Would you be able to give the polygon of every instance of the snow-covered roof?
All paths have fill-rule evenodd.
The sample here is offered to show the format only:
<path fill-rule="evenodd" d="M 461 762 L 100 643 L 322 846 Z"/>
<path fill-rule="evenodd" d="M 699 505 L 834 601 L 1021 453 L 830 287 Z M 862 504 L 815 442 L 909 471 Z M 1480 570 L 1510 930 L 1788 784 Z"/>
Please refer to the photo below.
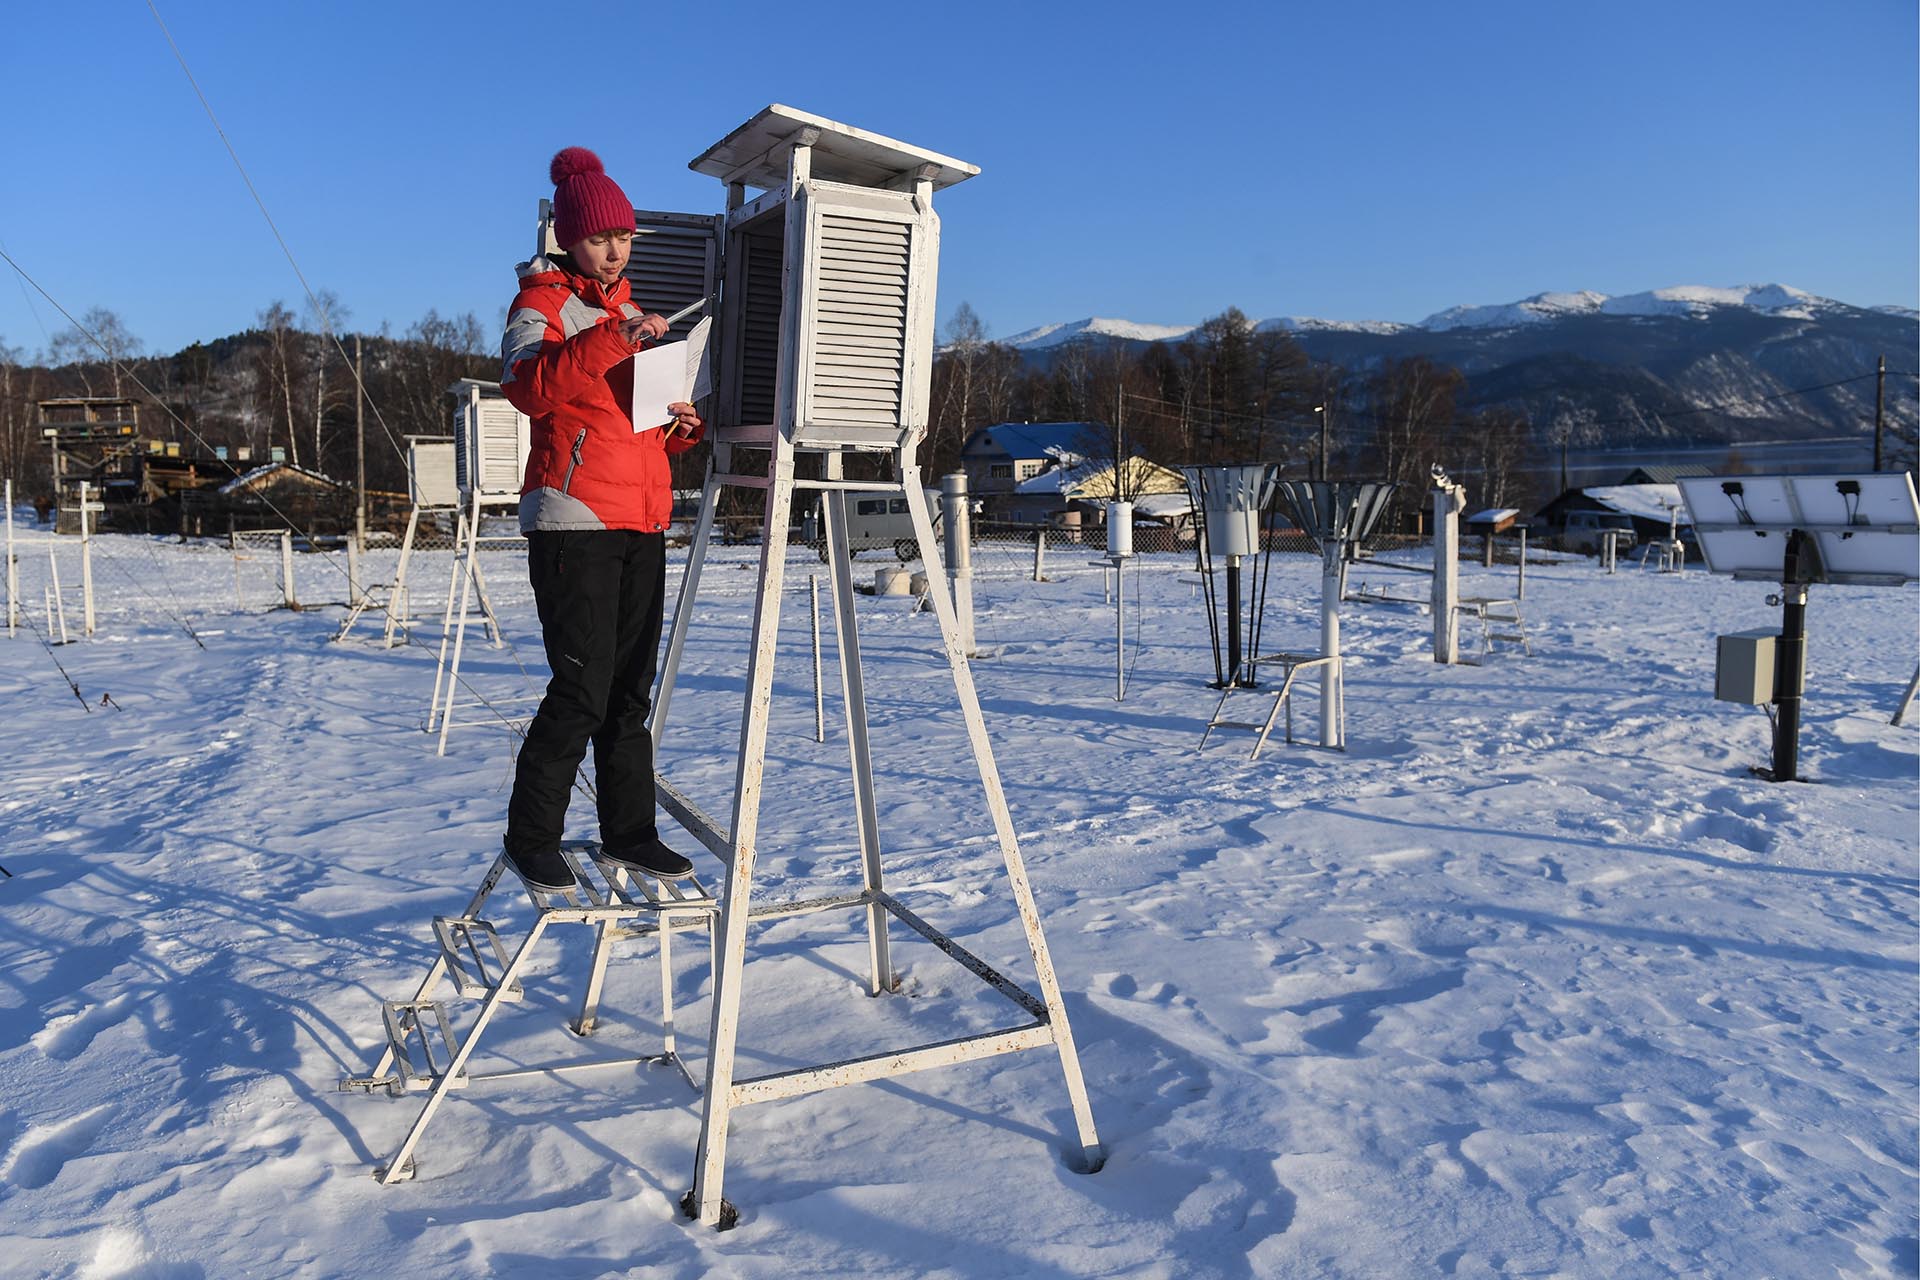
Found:
<path fill-rule="evenodd" d="M 1037 475 L 1018 482 L 1014 492 L 1027 495 L 1063 493 L 1096 470 L 1096 466 L 1080 454 L 1051 445 L 1046 452 L 1050 461 L 1047 469 Z"/>
<path fill-rule="evenodd" d="M 1698 464 L 1652 464 L 1635 467 L 1622 483 L 1672 483 L 1680 478 L 1703 477 L 1712 474 L 1708 467 Z M 1634 476 L 1643 477 L 1635 481 Z"/>
<path fill-rule="evenodd" d="M 1682 525 L 1692 523 L 1677 484 L 1639 484 L 1592 487 L 1580 490 L 1586 497 L 1606 508 L 1637 518 L 1665 522 L 1676 508 L 1679 512 Z"/>
<path fill-rule="evenodd" d="M 1050 466 L 1039 474 L 1017 483 L 1014 491 L 1018 494 L 1032 496 L 1058 496 L 1078 500 L 1104 500 L 1115 492 L 1112 463 L 1106 459 L 1089 458 L 1075 452 L 1055 447 L 1048 450 Z M 1117 487 L 1140 495 L 1177 493 L 1185 500 L 1185 482 L 1178 472 L 1135 456 L 1128 459 L 1125 484 Z"/>
<path fill-rule="evenodd" d="M 1467 517 L 1466 523 L 1473 524 L 1497 524 L 1516 519 L 1520 513 L 1518 509 L 1512 508 L 1502 508 L 1498 509 L 1486 509 Z"/>
<path fill-rule="evenodd" d="M 331 487 L 336 487 L 341 483 L 318 472 L 284 462 L 272 462 L 252 468 L 220 486 L 217 492 L 221 494 L 231 494 L 252 488 L 270 475 L 280 473 L 306 478 Z"/>
<path fill-rule="evenodd" d="M 1172 519 L 1190 513 L 1192 509 L 1190 497 L 1186 492 L 1143 494 L 1133 498 L 1135 515 L 1163 519 Z"/>

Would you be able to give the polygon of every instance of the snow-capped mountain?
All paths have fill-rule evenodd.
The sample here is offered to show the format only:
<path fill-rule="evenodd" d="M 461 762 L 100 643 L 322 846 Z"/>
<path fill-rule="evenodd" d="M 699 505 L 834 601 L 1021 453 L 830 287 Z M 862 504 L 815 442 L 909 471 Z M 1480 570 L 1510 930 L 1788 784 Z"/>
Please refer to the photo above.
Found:
<path fill-rule="evenodd" d="M 1127 342 L 1153 342 L 1179 339 L 1192 331 L 1194 326 L 1177 326 L 1142 324 L 1129 321 L 1095 317 L 1080 320 L 1038 326 L 1004 340 L 1005 344 L 1023 350 L 1043 350 L 1060 346 L 1078 340 L 1107 340 Z"/>
<path fill-rule="evenodd" d="M 1739 307 L 1785 318 L 1810 319 L 1819 313 L 1847 305 L 1783 285 L 1771 284 L 1719 288 L 1708 286 L 1677 286 L 1627 295 L 1610 296 L 1592 291 L 1542 293 L 1516 303 L 1491 306 L 1456 306 L 1430 316 L 1417 327 L 1435 331 L 1456 328 L 1502 328 L 1550 321 L 1571 315 L 1588 314 L 1631 316 L 1674 315 L 1702 318 L 1716 308 Z"/>
<path fill-rule="evenodd" d="M 1383 335 L 1468 329 L 1496 330 L 1545 323 L 1583 315 L 1706 317 L 1719 308 L 1736 308 L 1788 319 L 1808 319 L 1837 310 L 1870 310 L 1912 318 L 1920 313 L 1898 307 L 1856 308 L 1779 283 L 1728 287 L 1681 285 L 1614 297 L 1594 291 L 1544 292 L 1516 302 L 1500 304 L 1468 304 L 1447 308 L 1413 324 L 1391 321 L 1350 321 L 1283 315 L 1258 321 L 1255 328 L 1296 333 L 1354 333 Z M 1026 351 L 1045 350 L 1083 339 L 1135 342 L 1176 341 L 1192 333 L 1198 326 L 1150 324 L 1115 318 L 1093 317 L 1039 326 L 1004 339 L 1005 344 Z"/>
<path fill-rule="evenodd" d="M 1724 287 L 1681 285 L 1621 296 L 1592 291 L 1546 292 L 1508 304 L 1452 306 L 1415 324 L 1279 316 L 1257 322 L 1257 330 L 1286 332 L 1313 358 L 1359 373 L 1386 360 L 1422 356 L 1459 368 L 1469 379 L 1469 403 L 1523 405 L 1537 423 L 1585 419 L 1617 444 L 1647 439 L 1743 439 L 1852 433 L 1872 429 L 1875 361 L 1884 354 L 1890 371 L 1912 373 L 1920 346 L 1920 313 L 1903 307 L 1856 306 L 1778 283 Z M 1004 340 L 1035 366 L 1049 367 L 1067 344 L 1079 341 L 1130 346 L 1182 340 L 1198 326 L 1151 325 L 1113 318 L 1090 318 L 1032 329 Z M 1887 410 L 1904 422 L 1916 413 L 1914 378 L 1888 377 Z"/>

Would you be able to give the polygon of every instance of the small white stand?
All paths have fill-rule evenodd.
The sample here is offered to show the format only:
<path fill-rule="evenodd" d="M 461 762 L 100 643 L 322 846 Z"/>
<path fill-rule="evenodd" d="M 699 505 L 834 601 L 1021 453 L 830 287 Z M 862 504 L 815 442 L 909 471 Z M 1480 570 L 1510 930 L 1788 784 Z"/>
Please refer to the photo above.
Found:
<path fill-rule="evenodd" d="M 1127 556 L 1109 556 L 1089 563 L 1103 570 L 1103 586 L 1110 581 L 1112 589 L 1105 592 L 1108 601 L 1114 604 L 1116 621 L 1116 676 L 1115 695 L 1116 701 L 1123 701 L 1125 688 L 1124 593 L 1125 566 L 1134 557 Z M 1135 563 L 1136 587 L 1136 612 L 1138 612 L 1139 567 Z"/>
<path fill-rule="evenodd" d="M 1600 559 L 1601 567 L 1605 573 L 1611 575 L 1616 572 L 1617 564 L 1618 545 L 1626 531 L 1613 529 L 1604 529 L 1600 531 L 1601 551 Z"/>
<path fill-rule="evenodd" d="M 1321 673 L 1321 746 L 1342 750 L 1346 749 L 1344 703 L 1343 658 L 1339 654 L 1281 652 L 1254 658 L 1250 665 L 1278 665 L 1283 673 L 1283 679 L 1267 718 L 1261 723 L 1227 720 L 1222 715 L 1227 699 L 1237 692 L 1256 692 L 1231 681 L 1226 685 L 1197 750 L 1203 750 L 1214 727 L 1257 729 L 1260 735 L 1248 760 L 1256 760 L 1283 708 L 1286 713 L 1285 742 L 1294 743 L 1291 696 L 1299 673 L 1318 669 Z"/>
<path fill-rule="evenodd" d="M 405 643 L 412 621 L 412 598 L 408 580 L 408 573 L 423 513 L 438 510 L 458 511 L 458 507 L 426 508 L 416 506 L 410 509 L 392 584 L 387 584 L 384 605 L 378 596 L 379 586 L 356 591 L 354 602 L 333 640 L 344 640 L 362 615 L 370 609 L 379 608 L 384 615 L 382 642 L 387 649 Z"/>
<path fill-rule="evenodd" d="M 23 537 L 16 534 L 13 519 L 13 489 L 11 480 L 4 481 L 5 545 L 6 626 L 9 637 L 15 636 L 24 610 L 19 602 L 18 547 L 44 544 L 47 548 L 49 577 L 43 597 L 48 623 L 48 643 L 69 643 L 66 608 L 59 577 L 58 548 L 67 544 L 55 531 L 45 536 Z M 104 510 L 104 505 L 91 499 L 90 485 L 83 481 L 78 485 L 80 504 L 80 531 L 79 546 L 83 636 L 93 636 L 96 618 L 93 588 L 91 523 L 93 514 Z"/>
<path fill-rule="evenodd" d="M 522 535 L 483 538 L 480 532 L 481 518 L 486 505 L 498 505 L 476 490 L 464 505 L 457 523 L 457 544 L 446 600 L 433 694 L 427 722 L 428 732 L 438 731 L 436 755 L 445 755 L 448 736 L 454 723 L 466 631 L 476 618 L 483 622 L 489 643 L 497 649 L 502 645 L 501 630 L 489 596 L 479 557 L 481 542 L 525 543 Z M 485 705 L 496 713 L 501 705 L 538 703 L 539 693 L 486 700 L 476 696 L 465 705 Z M 490 723 L 494 721 L 468 720 L 462 724 Z"/>
<path fill-rule="evenodd" d="M 1435 662 L 1451 665 L 1459 662 L 1457 609 L 1459 576 L 1458 571 L 1458 522 L 1465 503 L 1465 486 L 1449 481 L 1442 473 L 1434 476 L 1433 503 L 1434 537 L 1431 605 Z"/>
<path fill-rule="evenodd" d="M 1530 642 L 1525 632 L 1519 604 L 1516 599 L 1487 597 L 1463 597 L 1456 602 L 1456 613 L 1478 619 L 1481 629 L 1481 661 L 1494 654 L 1497 644 L 1518 645 L 1526 656 L 1531 656 Z"/>
<path fill-rule="evenodd" d="M 695 881 L 653 881 L 602 859 L 598 844 L 570 841 L 561 847 L 576 876 L 577 888 L 553 894 L 526 894 L 538 911 L 532 929 L 509 957 L 495 925 L 478 914 L 503 877 L 511 874 L 504 854 L 497 857 L 461 915 L 433 919 L 440 954 L 410 998 L 382 1005 L 388 1047 L 368 1075 L 342 1078 L 341 1092 L 428 1093 L 427 1101 L 393 1156 L 373 1173 L 384 1186 L 415 1175 L 414 1152 L 448 1092 L 472 1083 L 657 1063 L 673 1066 L 697 1094 L 700 1086 L 677 1053 L 674 1027 L 672 943 L 674 933 L 696 928 L 708 932 L 709 957 L 716 900 Z M 659 940 L 662 1042 L 661 1053 L 595 1058 L 544 1066 L 470 1072 L 467 1066 L 499 1007 L 525 999 L 522 976 L 550 925 L 587 924 L 596 930 L 593 957 L 580 1009 L 569 1029 L 582 1038 L 594 1034 L 612 943 L 652 936 Z M 479 1014 L 463 1038 L 456 1034 L 445 1004 L 430 996 L 442 977 L 449 979 L 456 997 L 481 999 Z"/>

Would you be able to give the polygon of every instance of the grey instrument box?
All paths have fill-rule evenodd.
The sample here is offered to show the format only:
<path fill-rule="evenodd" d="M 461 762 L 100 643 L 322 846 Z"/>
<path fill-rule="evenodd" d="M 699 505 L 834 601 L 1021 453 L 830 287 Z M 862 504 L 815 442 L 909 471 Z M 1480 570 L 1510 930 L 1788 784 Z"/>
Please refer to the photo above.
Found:
<path fill-rule="evenodd" d="M 1756 630 L 1717 637 L 1717 653 L 1715 699 L 1751 705 L 1764 705 L 1773 701 L 1775 687 L 1779 634 L 1771 630 Z M 1804 650 L 1801 673 L 1804 681 Z"/>

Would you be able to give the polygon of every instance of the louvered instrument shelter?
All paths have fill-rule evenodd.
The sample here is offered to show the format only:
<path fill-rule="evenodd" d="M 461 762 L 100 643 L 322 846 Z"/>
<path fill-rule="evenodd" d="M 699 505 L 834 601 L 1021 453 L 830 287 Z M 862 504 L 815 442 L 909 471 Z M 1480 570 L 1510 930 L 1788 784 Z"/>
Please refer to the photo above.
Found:
<path fill-rule="evenodd" d="M 706 415 L 727 441 L 766 444 L 777 431 L 794 444 L 814 449 L 894 449 L 914 443 L 925 430 L 932 359 L 939 227 L 931 193 L 979 173 L 974 165 L 784 106 L 769 106 L 692 161 L 691 168 L 727 184 L 727 212 L 720 216 L 636 211 L 638 232 L 627 274 L 638 306 L 667 315 L 703 296 L 719 294 L 715 342 L 716 392 Z"/>

